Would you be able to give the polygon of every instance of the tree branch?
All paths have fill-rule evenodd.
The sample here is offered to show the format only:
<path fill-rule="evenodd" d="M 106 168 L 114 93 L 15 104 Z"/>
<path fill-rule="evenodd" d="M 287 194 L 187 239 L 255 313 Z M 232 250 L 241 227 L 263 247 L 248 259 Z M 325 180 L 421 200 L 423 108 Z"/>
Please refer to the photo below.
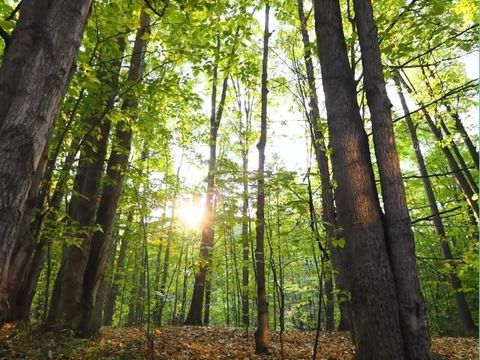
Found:
<path fill-rule="evenodd" d="M 429 215 L 429 216 L 417 219 L 411 222 L 412 225 L 419 222 L 433 219 L 434 217 L 439 216 L 443 214 L 455 211 L 461 208 L 461 206 L 457 206 L 457 207 L 439 212 L 438 213 Z"/>

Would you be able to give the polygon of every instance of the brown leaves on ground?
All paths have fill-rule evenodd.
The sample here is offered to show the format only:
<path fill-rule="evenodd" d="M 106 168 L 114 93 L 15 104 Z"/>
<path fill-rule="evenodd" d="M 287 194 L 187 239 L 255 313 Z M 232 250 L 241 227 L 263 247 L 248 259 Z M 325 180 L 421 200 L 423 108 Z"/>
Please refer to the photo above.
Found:
<path fill-rule="evenodd" d="M 252 331 L 247 338 L 245 330 L 219 327 L 167 327 L 153 330 L 148 340 L 144 329 L 132 328 L 103 328 L 99 338 L 93 340 L 77 339 L 67 332 L 60 333 L 40 332 L 21 325 L 13 326 L 7 325 L 0 331 L 0 359 L 109 359 L 129 360 L 142 359 L 190 359 L 194 360 L 211 359 L 268 359 L 311 359 L 315 334 L 314 332 L 289 331 L 283 335 L 283 357 L 281 353 L 280 334 L 271 333 L 271 353 L 267 355 L 255 355 Z M 433 351 L 447 359 L 460 360 L 478 359 L 477 339 L 445 337 L 437 337 L 432 340 Z M 354 350 L 348 333 L 336 332 L 334 333 L 322 333 L 319 340 L 317 359 L 328 360 L 345 360 L 354 359 Z"/>

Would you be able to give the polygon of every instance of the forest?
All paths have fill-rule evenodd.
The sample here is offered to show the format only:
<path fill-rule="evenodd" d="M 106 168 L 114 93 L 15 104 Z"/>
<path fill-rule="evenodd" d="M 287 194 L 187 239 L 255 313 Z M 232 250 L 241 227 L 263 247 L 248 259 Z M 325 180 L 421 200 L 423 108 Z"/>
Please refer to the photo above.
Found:
<path fill-rule="evenodd" d="M 1 0 L 0 9 L 0 359 L 326 359 L 389 360 L 478 359 L 479 207 L 478 103 L 479 49 L 478 2 L 465 0 Z"/>

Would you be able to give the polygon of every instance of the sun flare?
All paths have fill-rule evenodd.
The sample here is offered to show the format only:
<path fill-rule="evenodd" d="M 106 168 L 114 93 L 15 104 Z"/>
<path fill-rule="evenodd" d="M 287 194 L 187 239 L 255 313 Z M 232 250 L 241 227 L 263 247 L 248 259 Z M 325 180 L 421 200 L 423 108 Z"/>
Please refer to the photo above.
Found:
<path fill-rule="evenodd" d="M 204 207 L 202 203 L 196 202 L 189 202 L 184 204 L 178 208 L 178 215 L 181 221 L 189 227 L 196 229 L 200 228 L 203 219 L 204 213 Z"/>

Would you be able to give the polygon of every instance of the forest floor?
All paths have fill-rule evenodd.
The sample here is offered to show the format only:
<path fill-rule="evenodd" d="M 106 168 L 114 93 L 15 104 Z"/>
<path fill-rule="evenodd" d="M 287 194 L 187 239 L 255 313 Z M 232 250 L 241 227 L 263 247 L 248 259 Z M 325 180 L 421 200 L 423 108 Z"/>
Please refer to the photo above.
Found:
<path fill-rule="evenodd" d="M 103 328 L 99 338 L 90 340 L 76 338 L 67 333 L 43 333 L 27 327 L 6 325 L 0 332 L 0 359 L 94 359 L 98 360 L 109 359 L 127 360 L 142 359 L 190 359 L 194 360 L 211 359 L 296 359 L 311 359 L 315 332 L 307 331 L 287 331 L 283 336 L 284 354 L 282 358 L 279 333 L 271 333 L 271 354 L 262 356 L 254 355 L 253 334 L 247 338 L 244 331 L 240 329 L 213 327 L 168 327 L 152 330 L 151 341 L 146 341 L 145 330 L 136 328 Z M 478 340 L 472 338 L 434 337 L 432 340 L 434 352 L 446 359 L 461 360 L 478 359 Z M 334 333 L 321 333 L 319 342 L 317 359 L 336 360 L 348 360 L 354 358 L 354 350 L 348 333 L 336 332 Z"/>

